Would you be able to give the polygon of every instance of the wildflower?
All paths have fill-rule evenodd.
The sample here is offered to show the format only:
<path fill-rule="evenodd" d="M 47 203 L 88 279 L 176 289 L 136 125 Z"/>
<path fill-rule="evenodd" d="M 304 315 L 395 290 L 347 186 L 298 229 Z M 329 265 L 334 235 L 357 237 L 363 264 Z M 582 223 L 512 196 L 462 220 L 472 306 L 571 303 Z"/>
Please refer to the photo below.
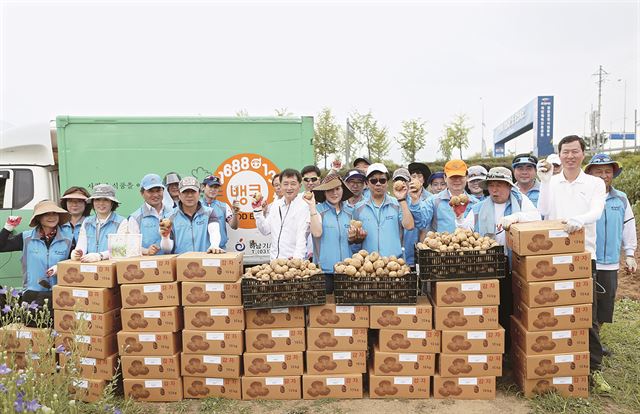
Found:
<path fill-rule="evenodd" d="M 0 293 L 1 295 L 5 295 L 8 291 L 6 288 L 6 286 L 5 286 L 1 288 L 0 289 Z"/>
<path fill-rule="evenodd" d="M 11 307 L 9 305 L 5 304 L 5 305 L 2 309 L 2 313 L 5 314 L 9 313 L 11 311 Z"/>
<path fill-rule="evenodd" d="M 74 406 L 75 406 L 76 401 L 74 400 L 70 400 L 69 403 L 69 405 Z"/>
<path fill-rule="evenodd" d="M 52 338 L 56 338 L 57 337 L 61 335 L 54 329 L 52 329 L 51 334 Z"/>
<path fill-rule="evenodd" d="M 6 363 L 0 365 L 0 375 L 4 375 L 8 374 L 13 371 L 9 368 L 8 367 Z"/>
<path fill-rule="evenodd" d="M 12 288 L 10 293 L 12 297 L 17 298 L 20 296 L 20 292 L 17 289 L 13 288 Z"/>
<path fill-rule="evenodd" d="M 53 411 L 50 407 L 44 406 L 41 407 L 41 412 L 44 414 L 51 414 Z"/>
<path fill-rule="evenodd" d="M 39 306 L 35 301 L 33 301 L 29 304 L 28 308 L 31 310 L 36 310 L 40 307 Z"/>
<path fill-rule="evenodd" d="M 29 306 L 29 304 L 27 302 L 23 301 L 22 301 L 20 305 L 23 309 L 27 309 Z"/>
<path fill-rule="evenodd" d="M 24 401 L 23 399 L 24 393 L 20 391 L 20 392 L 17 393 L 16 401 L 14 403 L 14 411 L 18 413 L 22 413 L 24 409 Z"/>
<path fill-rule="evenodd" d="M 24 384 L 26 380 L 26 375 L 22 373 L 16 381 L 16 385 L 19 386 L 20 386 Z"/>
<path fill-rule="evenodd" d="M 7 393 L 8 390 L 7 389 L 4 384 L 0 383 L 0 392 Z"/>
<path fill-rule="evenodd" d="M 42 405 L 38 403 L 36 399 L 34 399 L 26 403 L 26 408 L 27 412 L 36 412 L 41 406 Z"/>
<path fill-rule="evenodd" d="M 59 354 L 62 353 L 64 353 L 66 350 L 65 346 L 62 343 L 55 348 L 55 352 Z"/>

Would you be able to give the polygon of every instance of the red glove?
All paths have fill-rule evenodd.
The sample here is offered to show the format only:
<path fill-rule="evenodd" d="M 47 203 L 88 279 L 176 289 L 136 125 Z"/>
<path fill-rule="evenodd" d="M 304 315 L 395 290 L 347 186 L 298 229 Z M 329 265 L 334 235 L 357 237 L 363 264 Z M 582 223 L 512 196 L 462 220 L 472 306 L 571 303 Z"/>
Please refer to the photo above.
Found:
<path fill-rule="evenodd" d="M 18 216 L 9 216 L 7 219 L 4 227 L 9 231 L 13 231 L 21 222 L 22 217 Z"/>

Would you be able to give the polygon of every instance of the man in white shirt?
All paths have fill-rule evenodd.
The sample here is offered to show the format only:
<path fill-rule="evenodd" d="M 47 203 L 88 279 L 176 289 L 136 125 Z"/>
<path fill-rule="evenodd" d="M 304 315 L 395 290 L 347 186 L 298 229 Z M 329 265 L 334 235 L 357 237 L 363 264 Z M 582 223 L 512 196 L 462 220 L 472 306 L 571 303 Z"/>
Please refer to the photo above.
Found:
<path fill-rule="evenodd" d="M 537 166 L 538 176 L 541 182 L 539 199 L 537 207 L 542 215 L 551 220 L 563 220 L 565 224 L 565 229 L 569 234 L 584 229 L 585 233 L 585 248 L 592 256 L 592 277 L 594 284 L 592 326 L 589 332 L 590 366 L 593 380 L 596 386 L 596 390 L 607 392 L 611 389 L 600 373 L 602 358 L 602 347 L 599 335 L 599 326 L 597 321 L 596 280 L 596 223 L 602 214 L 605 205 L 606 195 L 604 180 L 584 173 L 581 168 L 581 164 L 585 157 L 586 144 L 583 139 L 575 135 L 571 135 L 563 138 L 557 146 L 563 169 L 562 173 L 553 176 L 553 167 L 546 162 L 540 161 Z"/>
<path fill-rule="evenodd" d="M 308 205 L 301 199 L 302 195 L 298 195 L 303 177 L 296 169 L 286 169 L 280 173 L 280 180 L 283 197 L 273 202 L 266 218 L 263 213 L 260 202 L 252 203 L 258 230 L 264 235 L 271 235 L 270 259 L 279 258 L 306 258 L 307 252 L 307 238 L 310 233 L 310 216 Z"/>

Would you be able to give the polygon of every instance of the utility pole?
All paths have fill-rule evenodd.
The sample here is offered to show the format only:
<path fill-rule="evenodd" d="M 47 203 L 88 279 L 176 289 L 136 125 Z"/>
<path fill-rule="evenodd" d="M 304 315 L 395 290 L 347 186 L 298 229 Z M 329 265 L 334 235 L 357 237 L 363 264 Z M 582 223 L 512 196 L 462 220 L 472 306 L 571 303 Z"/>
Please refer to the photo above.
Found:
<path fill-rule="evenodd" d="M 599 67 L 598 73 L 593 74 L 593 76 L 598 76 L 598 104 L 597 115 L 595 144 L 596 150 L 600 148 L 604 143 L 602 138 L 601 129 L 601 119 L 602 97 L 602 85 L 605 80 L 605 76 L 609 74 L 603 68 L 601 64 Z"/>
<path fill-rule="evenodd" d="M 484 112 L 484 101 L 482 97 L 480 97 L 481 105 L 481 154 L 482 158 L 486 158 L 487 156 L 487 146 L 485 141 L 484 132 L 485 125 Z"/>
<path fill-rule="evenodd" d="M 349 166 L 351 157 L 350 150 L 351 143 L 350 138 L 351 138 L 352 128 L 348 117 L 346 121 L 345 140 L 345 165 Z"/>
<path fill-rule="evenodd" d="M 627 88 L 626 79 L 619 79 L 616 81 L 620 82 L 624 82 L 624 92 L 623 113 L 623 131 L 622 129 L 623 137 L 623 152 L 626 148 L 626 114 L 627 92 Z"/>

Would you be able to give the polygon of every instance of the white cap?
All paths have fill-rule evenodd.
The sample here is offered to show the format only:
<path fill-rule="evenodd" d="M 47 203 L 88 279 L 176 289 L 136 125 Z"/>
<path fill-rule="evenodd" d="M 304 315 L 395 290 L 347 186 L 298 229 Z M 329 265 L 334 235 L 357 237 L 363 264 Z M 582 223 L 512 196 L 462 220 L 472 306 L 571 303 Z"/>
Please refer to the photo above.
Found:
<path fill-rule="evenodd" d="M 549 155 L 548 155 L 546 160 L 550 163 L 556 165 L 561 165 L 561 162 L 558 154 L 553 153 Z"/>
<path fill-rule="evenodd" d="M 380 163 L 373 163 L 367 168 L 366 177 L 367 175 L 367 179 L 372 173 L 377 172 L 381 172 L 388 175 L 388 170 L 386 166 L 384 164 Z"/>

